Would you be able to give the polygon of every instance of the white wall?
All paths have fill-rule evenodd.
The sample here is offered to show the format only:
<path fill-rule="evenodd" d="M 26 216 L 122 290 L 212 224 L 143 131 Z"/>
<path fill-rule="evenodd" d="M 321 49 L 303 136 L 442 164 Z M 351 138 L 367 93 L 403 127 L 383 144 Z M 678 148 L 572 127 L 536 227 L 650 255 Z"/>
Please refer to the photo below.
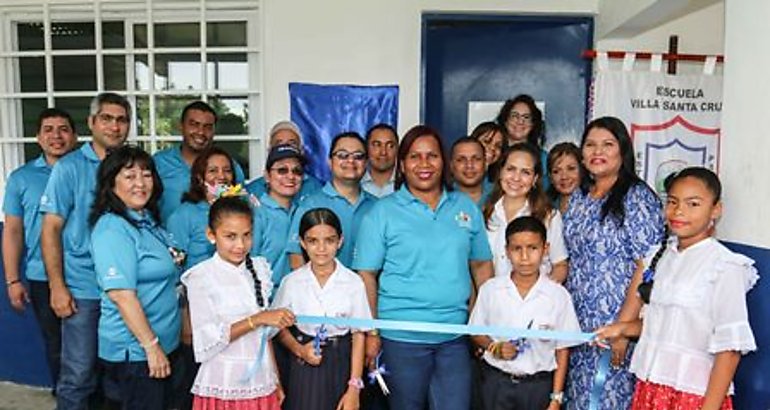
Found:
<path fill-rule="evenodd" d="M 724 3 L 720 2 L 675 19 L 630 38 L 597 38 L 596 49 L 605 51 L 614 50 L 647 51 L 664 53 L 668 51 L 668 39 L 670 35 L 678 35 L 678 49 L 680 53 L 693 54 L 724 54 Z M 685 73 L 698 72 L 702 70 L 702 64 L 698 64 L 679 62 L 678 67 L 678 73 Z M 600 14 L 597 18 L 597 27 L 605 17 Z M 637 61 L 637 65 L 645 64 Z"/>
<path fill-rule="evenodd" d="M 770 249 L 770 218 L 767 204 L 770 200 L 770 147 L 769 128 L 766 120 L 770 114 L 770 76 L 770 42 L 770 25 L 767 20 L 770 15 L 770 3 L 766 0 L 726 1 L 725 14 L 725 53 L 727 61 L 724 72 L 724 98 L 722 128 L 724 137 L 722 171 L 725 195 L 725 214 L 721 223 L 721 237 L 734 241 Z"/>
<path fill-rule="evenodd" d="M 265 82 L 265 128 L 289 116 L 288 82 L 305 82 L 331 84 L 339 83 L 369 85 L 395 84 L 399 86 L 399 127 L 401 132 L 418 123 L 420 98 L 421 16 L 423 12 L 446 12 L 492 14 L 569 14 L 592 15 L 597 11 L 597 0 L 497 0 L 332 0 L 328 1 L 306 0 L 265 0 L 264 8 Z"/>

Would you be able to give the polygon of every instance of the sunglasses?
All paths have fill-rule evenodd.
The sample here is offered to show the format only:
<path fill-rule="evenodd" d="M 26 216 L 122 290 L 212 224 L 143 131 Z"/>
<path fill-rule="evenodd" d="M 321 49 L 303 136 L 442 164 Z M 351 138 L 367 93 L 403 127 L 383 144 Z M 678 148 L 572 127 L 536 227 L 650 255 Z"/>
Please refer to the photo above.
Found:
<path fill-rule="evenodd" d="M 272 168 L 271 171 L 273 171 L 282 176 L 289 175 L 287 174 L 291 173 L 296 176 L 301 176 L 304 174 L 304 170 L 300 167 L 295 167 L 291 168 L 287 167 L 281 167 L 277 168 Z"/>
<path fill-rule="evenodd" d="M 366 159 L 366 153 L 360 151 L 350 152 L 341 150 L 333 153 L 332 154 L 333 157 L 341 161 L 344 161 L 349 159 L 355 161 L 362 161 Z"/>

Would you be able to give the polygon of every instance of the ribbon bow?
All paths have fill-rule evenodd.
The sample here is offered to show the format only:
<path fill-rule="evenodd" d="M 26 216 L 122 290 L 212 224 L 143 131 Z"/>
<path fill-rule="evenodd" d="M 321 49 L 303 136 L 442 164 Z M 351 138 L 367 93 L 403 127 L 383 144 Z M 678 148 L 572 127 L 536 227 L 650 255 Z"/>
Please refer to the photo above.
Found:
<path fill-rule="evenodd" d="M 229 197 L 237 197 L 248 196 L 248 192 L 244 189 L 241 184 L 232 185 L 220 184 L 207 185 L 207 188 L 209 193 L 216 198 Z"/>
<path fill-rule="evenodd" d="M 382 352 L 380 352 L 375 359 L 375 368 L 368 373 L 369 384 L 374 384 L 376 380 L 379 385 L 384 395 L 389 395 L 390 392 L 384 380 L 383 376 L 389 374 L 384 364 L 380 363 L 380 360 Z"/>
<path fill-rule="evenodd" d="M 522 338 L 518 339 L 514 339 L 510 340 L 510 341 L 517 349 L 516 357 L 524 353 L 531 348 L 531 344 L 527 338 Z M 532 327 L 534 320 L 530 320 L 530 321 L 527 327 L 528 331 Z"/>
<path fill-rule="evenodd" d="M 325 325 L 321 325 L 318 329 L 314 337 L 313 342 L 314 354 L 317 356 L 321 356 L 321 349 L 325 342 L 328 338 L 328 332 Z"/>

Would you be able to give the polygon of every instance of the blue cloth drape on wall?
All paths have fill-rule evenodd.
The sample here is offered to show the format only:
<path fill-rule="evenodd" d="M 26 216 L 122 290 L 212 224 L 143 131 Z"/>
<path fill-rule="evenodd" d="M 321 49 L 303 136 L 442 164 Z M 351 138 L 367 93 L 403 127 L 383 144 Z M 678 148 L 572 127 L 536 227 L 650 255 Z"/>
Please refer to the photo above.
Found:
<path fill-rule="evenodd" d="M 385 123 L 397 128 L 398 104 L 398 86 L 393 85 L 381 86 L 325 85 L 302 83 L 289 83 L 291 114 L 291 120 L 298 125 L 303 134 L 305 154 L 308 161 L 307 171 L 322 181 L 327 181 L 331 178 L 327 162 L 330 144 L 334 136 L 342 132 L 355 131 L 363 136 L 370 127 L 379 123 Z"/>

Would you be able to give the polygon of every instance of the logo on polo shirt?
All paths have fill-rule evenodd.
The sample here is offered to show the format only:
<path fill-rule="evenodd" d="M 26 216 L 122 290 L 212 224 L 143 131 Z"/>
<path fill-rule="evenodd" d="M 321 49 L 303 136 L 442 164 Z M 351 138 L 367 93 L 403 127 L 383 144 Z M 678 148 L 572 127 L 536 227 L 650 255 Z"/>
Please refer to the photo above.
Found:
<path fill-rule="evenodd" d="M 461 211 L 456 215 L 455 219 L 458 224 L 459 227 L 464 228 L 470 228 L 471 226 L 471 219 L 470 215 L 462 211 Z"/>

